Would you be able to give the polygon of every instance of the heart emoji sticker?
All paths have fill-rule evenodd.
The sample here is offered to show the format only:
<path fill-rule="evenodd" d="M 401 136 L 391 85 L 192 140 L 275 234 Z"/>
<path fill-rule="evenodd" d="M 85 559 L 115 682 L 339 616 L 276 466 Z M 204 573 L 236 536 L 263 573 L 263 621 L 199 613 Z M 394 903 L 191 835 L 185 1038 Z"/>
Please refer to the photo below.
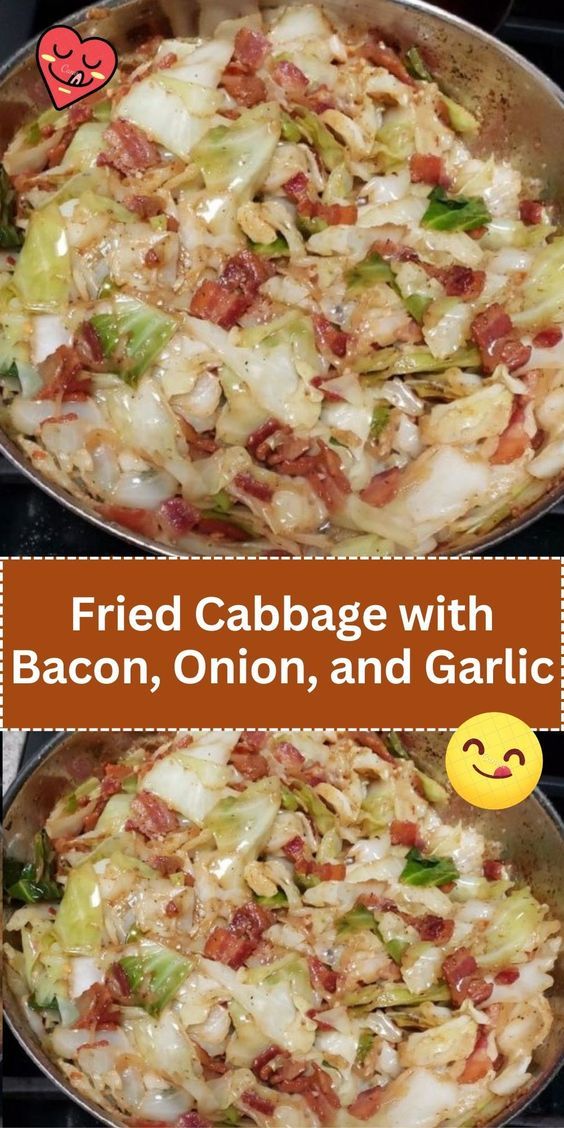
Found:
<path fill-rule="evenodd" d="M 37 64 L 56 110 L 62 110 L 104 87 L 112 77 L 117 67 L 117 54 L 112 45 L 104 39 L 97 37 L 82 39 L 76 31 L 64 25 L 57 25 L 47 30 L 40 38 L 37 48 Z"/>

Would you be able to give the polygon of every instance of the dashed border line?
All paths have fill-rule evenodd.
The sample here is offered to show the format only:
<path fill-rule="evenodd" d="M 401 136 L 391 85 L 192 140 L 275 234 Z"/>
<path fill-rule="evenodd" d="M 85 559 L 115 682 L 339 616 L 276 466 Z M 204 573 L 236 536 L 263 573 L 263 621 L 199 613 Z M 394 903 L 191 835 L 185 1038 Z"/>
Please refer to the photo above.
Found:
<path fill-rule="evenodd" d="M 58 726 L 47 726 L 43 728 L 32 727 L 24 730 L 11 728 L 2 729 L 6 732 L 57 732 L 61 731 L 73 733 L 175 733 L 179 731 L 180 726 L 172 727 L 133 727 L 121 728 L 99 727 L 93 728 L 83 727 L 62 729 Z M 365 732 L 373 727 L 368 721 L 364 727 L 355 728 L 345 725 L 335 725 L 328 729 L 320 727 L 316 728 L 308 728 L 301 726 L 297 728 L 289 729 L 282 726 L 267 728 L 260 727 L 252 731 L 263 732 L 285 732 L 296 731 L 310 733 L 322 733 L 328 731 L 343 731 L 352 733 Z M 395 732 L 418 733 L 441 733 L 454 731 L 459 726 L 452 725 L 441 727 L 409 727 L 399 726 L 393 727 L 379 726 L 377 731 L 387 733 Z M 220 727 L 215 726 L 204 728 L 191 726 L 190 731 L 199 733 L 218 732 L 231 732 L 237 730 L 243 726 L 230 726 Z M 562 729 L 558 727 L 544 727 L 530 726 L 536 732 L 549 732 L 562 733 Z"/>
<path fill-rule="evenodd" d="M 558 555 L 548 556 L 504 556 L 482 557 L 435 555 L 421 556 L 388 556 L 382 557 L 362 556 L 354 557 L 306 556 L 302 557 L 290 556 L 275 557 L 271 556 L 188 556 L 183 555 L 149 556 L 36 556 L 29 555 L 15 556 L 0 556 L 0 563 L 15 561 L 83 561 L 87 562 L 108 561 L 118 561 L 139 562 L 145 564 L 150 562 L 165 563 L 173 561 L 209 562 L 238 561 L 260 561 L 270 563 L 292 563 L 296 564 L 313 563 L 326 563 L 333 564 L 361 560 L 384 565 L 390 562 L 415 561 L 440 561 L 473 563 L 477 561 L 498 563 L 508 561 L 557 561 L 563 566 L 564 557 Z"/>

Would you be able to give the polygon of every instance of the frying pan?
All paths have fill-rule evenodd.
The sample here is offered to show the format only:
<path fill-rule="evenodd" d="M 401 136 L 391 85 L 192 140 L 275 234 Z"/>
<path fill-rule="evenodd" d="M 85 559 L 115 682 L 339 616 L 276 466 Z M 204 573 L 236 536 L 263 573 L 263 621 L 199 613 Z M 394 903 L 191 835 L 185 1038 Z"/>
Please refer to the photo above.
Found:
<path fill-rule="evenodd" d="M 133 741 L 152 749 L 158 747 L 164 737 L 156 733 L 83 733 L 61 734 L 49 739 L 10 788 L 5 800 L 4 835 L 6 853 L 22 860 L 31 858 L 33 836 L 43 825 L 54 804 L 61 795 L 92 774 L 102 775 L 102 765 L 120 758 Z M 520 877 L 531 886 L 536 897 L 549 905 L 552 917 L 564 921 L 564 869 L 561 864 L 564 835 L 564 825 L 548 801 L 538 791 L 517 806 L 501 812 L 480 811 L 470 806 L 448 790 L 451 795 L 445 814 L 446 820 L 469 822 L 490 839 L 501 842 L 503 852 L 513 862 Z M 564 956 L 561 952 L 550 999 L 554 1014 L 554 1023 L 549 1037 L 535 1055 L 534 1078 L 526 1092 L 519 1095 L 499 1116 L 488 1122 L 488 1128 L 504 1124 L 538 1095 L 556 1073 L 564 1057 Z M 36 1036 L 28 1025 L 18 1004 L 7 987 L 4 998 L 6 1017 L 15 1036 L 38 1067 L 72 1099 L 106 1125 L 117 1128 L 123 1124 L 73 1089 L 59 1069 L 45 1054 Z M 404 733 L 403 739 L 413 757 L 421 768 L 448 786 L 444 768 L 444 756 L 450 733 Z"/>
<path fill-rule="evenodd" d="M 351 23 L 379 27 L 385 37 L 405 47 L 418 44 L 447 91 L 481 116 L 483 124 L 474 152 L 509 159 L 526 175 L 542 178 L 549 198 L 564 212 L 564 96 L 557 86 L 518 54 L 483 31 L 420 0 L 327 0 L 324 8 Z M 122 57 L 153 35 L 186 36 L 212 33 L 219 20 L 250 10 L 246 0 L 104 0 L 94 8 L 82 11 L 67 21 L 84 35 L 100 35 L 111 41 Z M 25 47 L 0 69 L 0 153 L 4 152 L 17 127 L 50 103 L 35 63 L 35 43 Z M 88 499 L 76 497 L 46 478 L 31 464 L 10 436 L 0 430 L 0 451 L 50 496 L 63 503 L 75 514 L 149 552 L 178 556 L 178 551 L 102 518 Z M 522 529 L 552 508 L 564 495 L 564 475 L 543 496 L 527 508 L 511 514 L 491 532 L 462 535 L 441 546 L 440 552 L 451 555 L 486 549 Z M 253 545 L 222 545 L 194 534 L 182 555 L 255 555 Z M 258 0 L 258 7 L 267 10 L 280 6 L 279 0 Z"/>

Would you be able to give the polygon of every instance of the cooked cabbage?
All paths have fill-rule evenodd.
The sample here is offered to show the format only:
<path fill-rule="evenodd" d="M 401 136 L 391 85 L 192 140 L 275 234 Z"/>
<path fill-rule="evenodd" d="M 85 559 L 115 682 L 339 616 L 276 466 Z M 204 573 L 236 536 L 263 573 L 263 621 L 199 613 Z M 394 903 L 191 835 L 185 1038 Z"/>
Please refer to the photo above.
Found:
<path fill-rule="evenodd" d="M 112 776 L 120 789 L 110 796 L 96 775 L 59 798 L 29 860 L 5 859 L 6 897 L 17 906 L 6 924 L 6 980 L 46 1050 L 82 1093 L 87 1091 L 109 1116 L 117 1103 L 125 1120 L 212 1121 L 220 1128 L 249 1121 L 251 1111 L 279 1125 L 368 1124 L 384 1128 L 413 1123 L 423 1128 L 467 1128 L 493 1101 L 500 1114 L 533 1077 L 532 1052 L 546 1040 L 553 1020 L 547 993 L 560 944 L 558 925 L 504 859 L 502 879 L 484 877 L 484 858 L 499 856 L 499 848 L 470 825 L 446 823 L 440 805 L 449 793 L 410 760 L 401 733 L 355 735 L 337 731 L 201 731 L 184 729 L 150 746 L 133 738 Z M 63 900 L 23 897 L 22 882 L 64 888 Z"/>

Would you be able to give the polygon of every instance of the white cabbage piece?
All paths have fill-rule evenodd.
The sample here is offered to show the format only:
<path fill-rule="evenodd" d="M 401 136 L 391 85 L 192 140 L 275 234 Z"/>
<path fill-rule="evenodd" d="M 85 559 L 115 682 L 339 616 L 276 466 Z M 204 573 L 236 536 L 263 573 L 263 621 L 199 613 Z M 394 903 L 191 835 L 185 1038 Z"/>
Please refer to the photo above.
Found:
<path fill-rule="evenodd" d="M 60 168 L 66 170 L 84 171 L 96 165 L 96 160 L 103 147 L 103 134 L 106 127 L 104 123 L 94 121 L 84 123 L 77 131 L 70 143 L 64 155 Z"/>
<path fill-rule="evenodd" d="M 512 320 L 520 329 L 552 324 L 564 318 L 564 236 L 559 236 L 539 252 L 523 283 L 522 290 L 523 309 L 519 312 L 512 314 Z"/>
<path fill-rule="evenodd" d="M 420 434 L 424 442 L 430 445 L 437 444 L 447 444 L 464 445 L 477 442 L 483 439 L 501 434 L 508 424 L 512 409 L 513 397 L 510 391 L 500 383 L 493 383 L 467 396 L 449 403 L 434 405 L 419 423 Z"/>
<path fill-rule="evenodd" d="M 436 1027 L 409 1035 L 400 1046 L 398 1051 L 400 1064 L 404 1067 L 419 1066 L 434 1068 L 465 1060 L 473 1052 L 478 1026 L 470 1015 L 460 1014 Z"/>
<path fill-rule="evenodd" d="M 262 413 L 262 420 L 270 415 L 295 428 L 312 429 L 318 420 L 322 401 L 319 393 L 303 380 L 298 370 L 291 338 L 287 337 L 278 344 L 251 348 L 241 348 L 234 344 L 232 335 L 211 322 L 188 317 L 187 324 L 194 337 L 211 348 L 216 355 L 250 392 L 253 399 Z"/>
<path fill-rule="evenodd" d="M 204 825 L 214 836 L 217 848 L 220 853 L 216 868 L 220 877 L 225 872 L 229 859 L 247 862 L 252 857 L 256 857 L 267 842 L 281 802 L 281 786 L 278 777 L 268 777 L 249 784 L 242 793 L 228 796 L 220 800 L 206 817 Z"/>
<path fill-rule="evenodd" d="M 201 963 L 206 975 L 228 989 L 230 997 L 246 1011 L 262 1037 L 297 1055 L 308 1053 L 313 1046 L 317 1027 L 305 1013 L 314 1004 L 306 963 L 297 956 L 284 957 L 274 965 L 235 972 L 219 962 L 202 959 Z"/>
<path fill-rule="evenodd" d="M 387 1128 L 391 1125 L 408 1125 L 412 1128 L 438 1128 L 457 1101 L 458 1087 L 456 1083 L 428 1069 L 415 1068 L 404 1071 L 386 1087 L 380 1107 L 371 1119 L 372 1128 Z"/>
<path fill-rule="evenodd" d="M 289 46 L 294 50 L 298 46 L 314 56 L 323 51 L 326 44 L 332 37 L 331 25 L 318 7 L 308 4 L 298 7 L 286 8 L 281 15 L 276 17 L 268 32 L 268 37 L 277 51 L 284 50 Z"/>
<path fill-rule="evenodd" d="M 211 119 L 220 103 L 214 90 L 232 53 L 232 44 L 227 40 L 213 40 L 197 47 L 176 65 L 134 83 L 116 105 L 113 116 L 127 120 L 140 127 L 153 139 L 186 162 L 193 147 L 208 130 Z"/>
<path fill-rule="evenodd" d="M 538 479 L 548 479 L 557 475 L 561 472 L 564 467 L 564 438 L 561 437 L 554 440 L 544 447 L 528 465 L 528 472 Z"/>
<path fill-rule="evenodd" d="M 216 804 L 229 779 L 229 772 L 223 764 L 191 755 L 190 745 L 188 750 L 177 750 L 157 761 L 146 775 L 143 782 L 144 789 L 152 792 L 160 797 L 174 810 L 184 815 L 197 825 L 202 827 L 206 816 Z"/>
<path fill-rule="evenodd" d="M 455 353 L 464 346 L 469 334 L 473 313 L 468 303 L 460 301 L 455 298 L 444 297 L 434 301 L 426 312 L 422 329 L 424 338 L 433 356 L 442 359 Z"/>
<path fill-rule="evenodd" d="M 525 887 L 512 892 L 501 901 L 492 920 L 484 934 L 484 951 L 476 957 L 478 962 L 483 969 L 501 968 L 517 963 L 525 962 L 527 954 L 535 950 L 555 927 L 546 921 L 546 907 L 542 905 L 534 898 L 529 889 Z"/>

